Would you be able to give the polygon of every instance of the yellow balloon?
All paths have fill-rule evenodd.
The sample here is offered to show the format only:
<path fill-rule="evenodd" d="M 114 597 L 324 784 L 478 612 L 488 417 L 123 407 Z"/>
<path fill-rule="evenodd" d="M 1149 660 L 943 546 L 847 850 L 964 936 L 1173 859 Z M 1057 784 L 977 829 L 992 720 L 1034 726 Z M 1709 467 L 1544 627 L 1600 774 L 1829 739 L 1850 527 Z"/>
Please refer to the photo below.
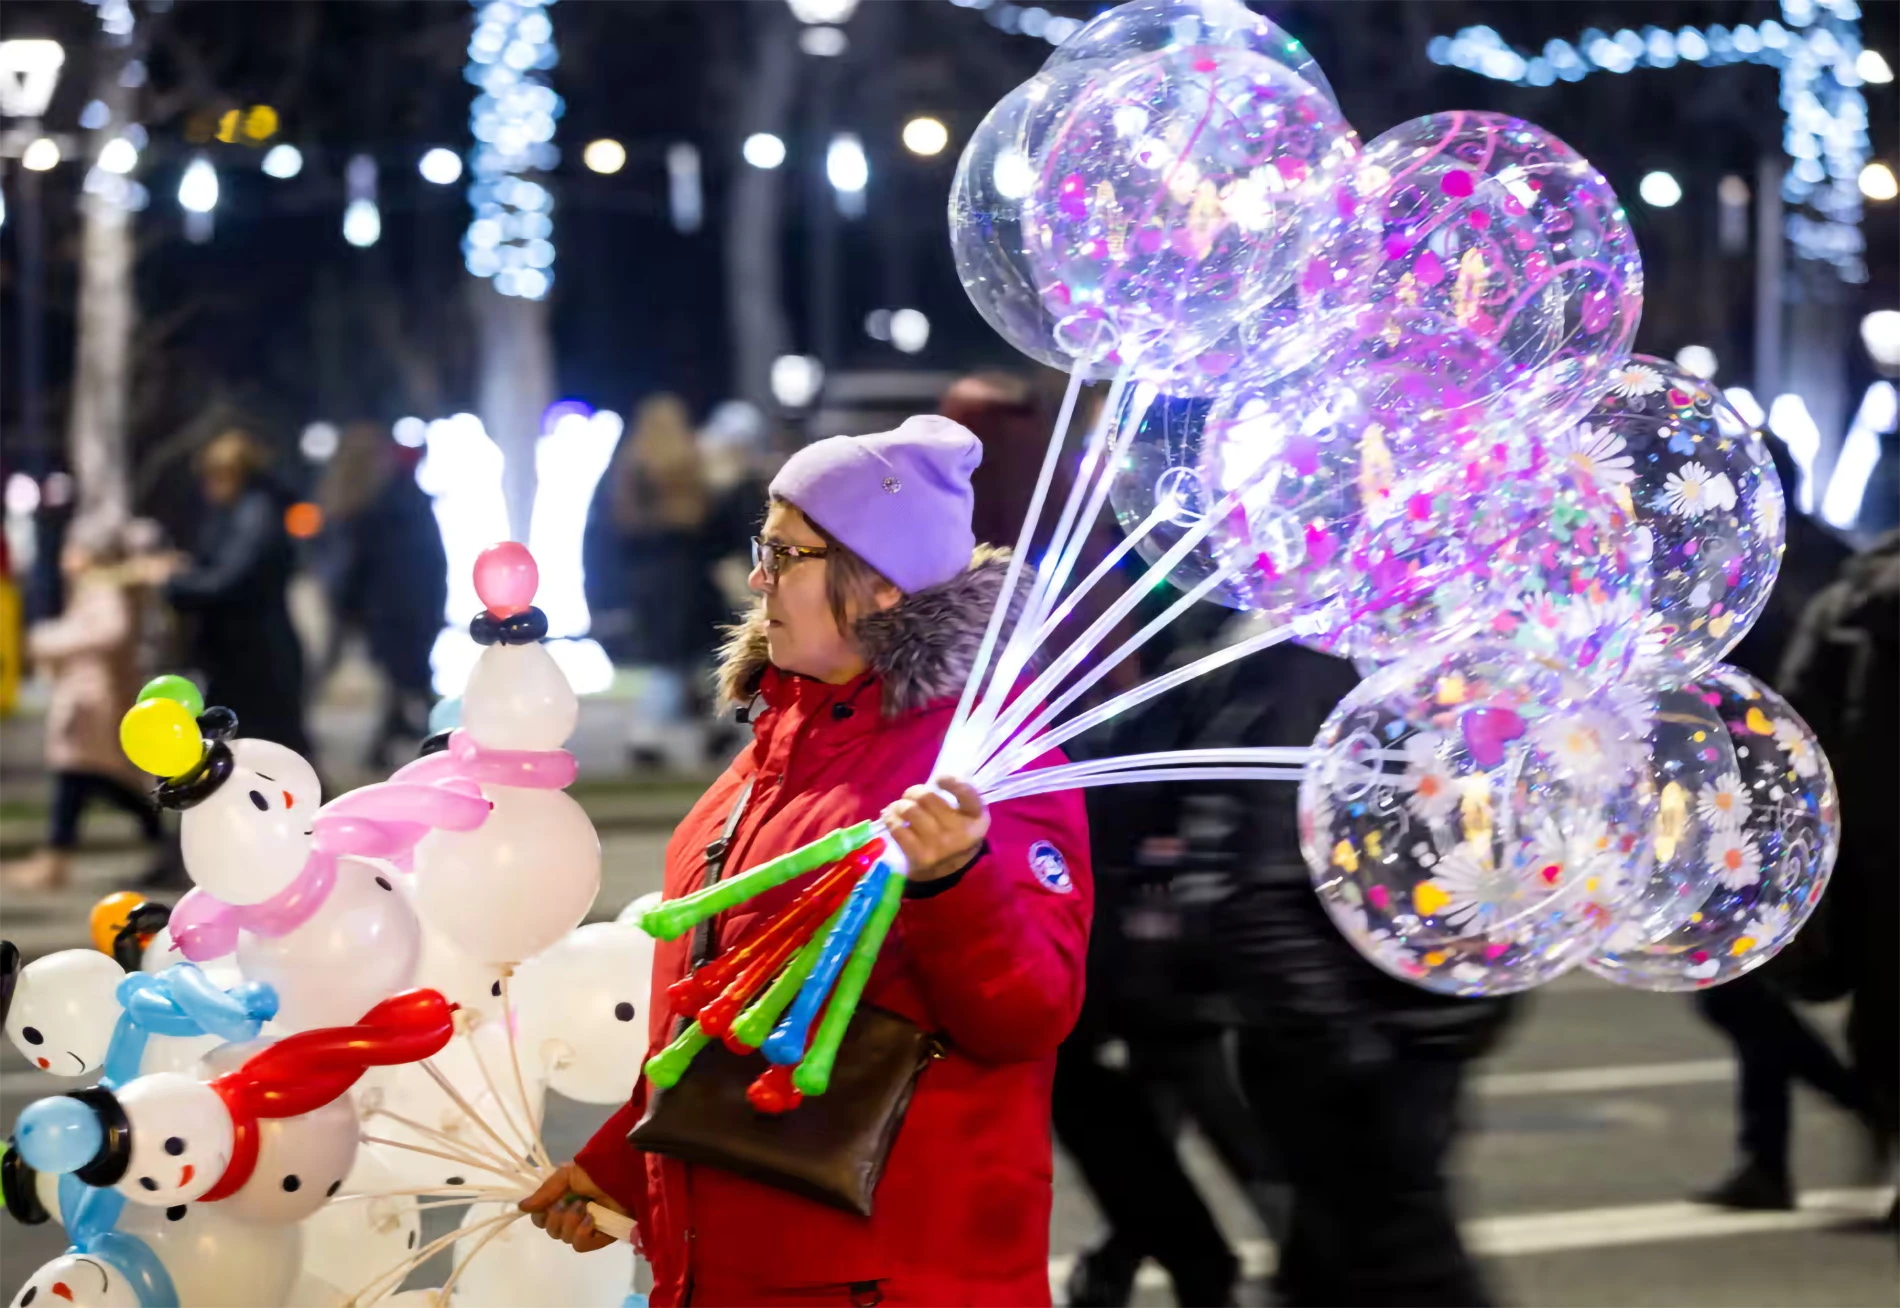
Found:
<path fill-rule="evenodd" d="M 156 698 L 137 703 L 121 718 L 120 743 L 128 758 L 142 770 L 160 777 L 175 777 L 188 772 L 200 762 L 203 752 L 203 743 L 196 721 L 185 707 L 175 700 Z"/>

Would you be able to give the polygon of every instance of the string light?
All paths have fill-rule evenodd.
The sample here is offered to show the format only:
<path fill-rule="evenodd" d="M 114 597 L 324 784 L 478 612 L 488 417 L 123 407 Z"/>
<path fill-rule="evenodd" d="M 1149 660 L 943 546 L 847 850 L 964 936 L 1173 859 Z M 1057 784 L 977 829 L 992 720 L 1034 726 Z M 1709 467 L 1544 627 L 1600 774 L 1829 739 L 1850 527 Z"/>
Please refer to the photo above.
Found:
<path fill-rule="evenodd" d="M 532 299 L 544 298 L 552 284 L 552 195 L 533 175 L 549 172 L 559 163 L 559 151 L 553 143 L 556 122 L 565 107 L 545 76 L 558 60 L 545 0 L 471 0 L 479 18 L 469 43 L 465 79 L 480 89 L 471 106 L 470 125 L 476 144 L 470 159 L 469 200 L 474 213 L 462 243 L 466 267 L 472 275 L 491 279 L 501 294 Z"/>
<path fill-rule="evenodd" d="M 286 180 L 297 176 L 301 171 L 303 164 L 302 154 L 298 148 L 287 143 L 282 143 L 271 148 L 265 155 L 261 164 L 262 171 L 268 176 L 281 180 Z"/>
<path fill-rule="evenodd" d="M 1043 40 L 1053 46 L 1061 46 L 1086 24 L 1080 19 L 1055 15 L 1037 6 L 1021 6 L 1010 3 L 998 3 L 994 0 L 949 0 L 956 7 L 984 11 L 987 22 L 1001 30 Z"/>
<path fill-rule="evenodd" d="M 442 147 L 435 147 L 424 153 L 418 163 L 418 171 L 425 180 L 436 185 L 450 185 L 460 179 L 463 169 L 462 160 L 455 151 Z"/>
<path fill-rule="evenodd" d="M 584 149 L 582 155 L 583 164 L 591 171 L 602 174 L 613 174 L 619 172 L 626 164 L 627 152 L 619 141 L 609 138 L 602 138 L 590 142 Z"/>
<path fill-rule="evenodd" d="M 784 141 L 772 133 L 760 132 L 749 135 L 742 144 L 742 156 L 748 165 L 765 170 L 777 169 L 784 161 L 787 153 Z"/>
<path fill-rule="evenodd" d="M 1644 175 L 1639 183 L 1638 192 L 1644 202 L 1656 208 L 1670 208 L 1679 202 L 1682 196 L 1682 189 L 1676 178 L 1668 172 L 1658 170 Z"/>
<path fill-rule="evenodd" d="M 21 166 L 30 171 L 48 171 L 57 166 L 61 160 L 62 154 L 58 143 L 50 137 L 41 137 L 29 142 L 21 156 Z"/>
<path fill-rule="evenodd" d="M 907 150 L 921 156 L 935 156 L 945 149 L 949 140 L 948 128 L 939 120 L 928 116 L 920 116 L 908 120 L 903 129 L 901 139 Z"/>
<path fill-rule="evenodd" d="M 1867 279 L 1861 223 L 1861 175 L 1870 151 L 1866 102 L 1859 87 L 1892 81 L 1892 72 L 1879 52 L 1862 48 L 1857 0 L 1782 0 L 1780 21 L 1771 18 L 1754 25 L 1683 27 L 1673 33 L 1656 27 L 1610 33 L 1588 28 L 1573 42 L 1552 39 L 1536 55 L 1517 51 L 1489 26 L 1473 26 L 1429 41 L 1426 54 L 1433 62 L 1519 85 L 1547 86 L 1558 80 L 1573 82 L 1597 73 L 1623 74 L 1639 67 L 1661 69 L 1685 63 L 1707 67 L 1753 62 L 1781 71 L 1780 103 L 1784 113 L 1783 146 L 1792 163 L 1783 181 L 1783 201 L 1812 211 L 1788 213 L 1784 232 L 1798 257 L 1830 263 L 1845 282 L 1863 282 Z"/>

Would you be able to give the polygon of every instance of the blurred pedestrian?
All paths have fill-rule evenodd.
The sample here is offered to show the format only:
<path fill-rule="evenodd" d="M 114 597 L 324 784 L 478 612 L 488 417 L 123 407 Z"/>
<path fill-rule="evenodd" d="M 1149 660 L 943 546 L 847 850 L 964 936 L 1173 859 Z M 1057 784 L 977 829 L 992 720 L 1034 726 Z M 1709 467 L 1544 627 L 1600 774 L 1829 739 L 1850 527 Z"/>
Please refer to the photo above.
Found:
<path fill-rule="evenodd" d="M 762 522 L 759 506 L 765 502 L 767 488 L 776 466 L 769 447 L 765 418 L 755 406 L 744 400 L 732 400 L 719 404 L 696 435 L 709 502 L 704 534 L 706 556 L 720 605 L 720 621 L 729 621 L 750 606 L 752 597 L 745 581 L 750 571 L 748 543 Z"/>
<path fill-rule="evenodd" d="M 430 500 L 414 480 L 416 453 L 398 444 L 380 423 L 358 422 L 347 425 L 318 494 L 325 523 L 321 539 L 333 553 L 329 563 L 332 605 L 341 626 L 361 629 L 372 661 L 383 678 L 383 700 L 377 728 L 366 751 L 365 766 L 375 771 L 389 768 L 398 743 L 420 741 L 427 733 L 427 717 L 434 700 L 429 653 L 446 620 L 447 559 Z"/>
<path fill-rule="evenodd" d="M 206 510 L 190 558 L 175 558 L 153 570 L 171 604 L 192 620 L 188 661 L 205 675 L 205 702 L 229 707 L 238 715 L 240 735 L 271 740 L 309 757 L 312 751 L 303 720 L 304 651 L 291 621 L 287 595 L 296 560 L 283 520 L 288 497 L 266 477 L 266 451 L 249 432 L 233 428 L 212 439 L 199 454 L 197 464 Z"/>
<path fill-rule="evenodd" d="M 1315 893 L 1298 842 L 1295 794 L 1284 782 L 1200 786 L 1203 821 L 1221 826 L 1217 844 L 1227 850 L 1227 895 L 1204 908 L 1241 1024 L 1238 1055 L 1242 1085 L 1290 1189 L 1290 1216 L 1274 1279 L 1280 1299 L 1292 1305 L 1477 1305 L 1490 1301 L 1485 1284 L 1462 1242 L 1447 1160 L 1460 1131 L 1463 1088 L 1472 1062 L 1493 1047 L 1509 1018 L 1508 1000 L 1449 998 L 1400 982 L 1364 958 L 1335 928 Z M 1286 643 L 1242 660 L 1186 686 L 1167 714 L 1180 747 L 1307 745 L 1357 676 L 1350 664 Z M 1254 619 L 1236 615 L 1210 645 L 1177 651 L 1178 662 L 1255 631 Z"/>
<path fill-rule="evenodd" d="M 1704 1203 L 1742 1210 L 1790 1210 L 1797 1205 L 1790 1163 L 1793 1085 L 1801 1080 L 1880 1135 L 1868 1087 L 1795 1006 L 1795 1001 L 1830 1002 L 1843 998 L 1851 987 L 1827 941 L 1839 882 L 1825 894 L 1818 912 L 1786 950 L 1762 968 L 1730 982 L 1695 992 L 1696 1012 L 1730 1039 L 1737 1057 L 1738 1163 L 1723 1180 L 1693 1196 Z M 1780 574 L 1759 619 L 1727 660 L 1773 685 L 1812 604 L 1834 581 L 1852 551 L 1807 514 L 1790 511 Z M 1799 711 L 1825 718 L 1841 686 L 1815 680 L 1809 667 Z M 1786 492 L 1792 497 L 1800 474 L 1782 441 L 1765 439 Z M 1892 812 L 1892 790 L 1874 808 Z M 1845 818 L 1844 830 L 1866 818 Z M 1891 869 L 1894 845 L 1885 847 Z M 1820 741 L 1833 757 L 1832 741 Z"/>
<path fill-rule="evenodd" d="M 619 535 L 632 622 L 628 652 L 641 680 L 628 735 L 629 757 L 636 767 L 697 766 L 704 754 L 703 729 L 696 716 L 700 697 L 697 674 L 714 642 L 713 599 L 703 536 L 712 503 L 687 407 L 676 395 L 663 394 L 646 399 L 639 407 L 632 432 L 621 444 L 611 469 L 611 517 Z"/>
<path fill-rule="evenodd" d="M 119 720 L 134 702 L 141 680 L 138 658 L 140 643 L 138 584 L 127 566 L 122 532 L 103 523 L 82 521 L 68 531 L 60 560 L 67 605 L 59 617 L 34 625 L 27 637 L 28 654 L 50 681 L 45 740 L 46 767 L 53 778 L 47 846 L 28 858 L 8 865 L 0 874 L 8 890 L 55 890 L 67 884 L 84 810 L 99 800 L 133 816 L 148 851 L 161 855 L 165 837 L 157 810 L 145 793 L 146 779 L 127 759 L 118 741 Z"/>

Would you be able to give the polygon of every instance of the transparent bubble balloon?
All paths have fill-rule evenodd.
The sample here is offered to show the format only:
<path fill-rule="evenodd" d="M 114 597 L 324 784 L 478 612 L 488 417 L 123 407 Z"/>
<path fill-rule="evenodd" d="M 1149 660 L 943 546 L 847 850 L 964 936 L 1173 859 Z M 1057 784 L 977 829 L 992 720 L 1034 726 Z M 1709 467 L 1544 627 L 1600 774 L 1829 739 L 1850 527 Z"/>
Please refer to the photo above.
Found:
<path fill-rule="evenodd" d="M 1643 282 L 1640 256 L 1623 208 L 1602 174 L 1556 136 L 1532 124 L 1500 114 L 1461 111 L 1430 115 L 1401 124 L 1369 144 L 1339 189 L 1340 207 L 1366 210 L 1365 221 L 1333 227 L 1300 283 L 1313 310 L 1354 312 L 1355 327 L 1341 363 L 1373 405 L 1430 423 L 1445 433 L 1473 433 L 1497 423 L 1513 424 L 1515 438 L 1557 431 L 1585 413 L 1599 396 L 1608 373 L 1624 361 L 1639 320 Z"/>
<path fill-rule="evenodd" d="M 1294 283 L 1307 254 L 1334 216 L 1333 188 L 1357 152 L 1357 138 L 1327 97 L 1280 64 L 1239 47 L 1176 47 L 1116 66 L 1085 86 L 1054 125 L 1034 160 L 1035 182 L 1023 206 L 1023 236 L 1044 304 L 1056 319 L 1056 340 L 1074 353 L 1093 353 L 1111 344 L 1146 368 L 1191 358 Z"/>
<path fill-rule="evenodd" d="M 1647 990 L 1691 990 L 1719 984 L 1754 970 L 1782 949 L 1809 918 L 1827 884 L 1839 846 L 1839 816 L 1832 769 L 1807 725 L 1784 700 L 1749 674 L 1720 664 L 1705 677 L 1681 687 L 1717 717 L 1722 731 L 1680 743 L 1694 752 L 1674 793 L 1664 781 L 1657 819 L 1661 842 L 1675 842 L 1675 857 L 1700 861 L 1714 883 L 1696 912 L 1674 930 L 1659 935 L 1633 923 L 1618 927 L 1588 963 L 1589 970 L 1609 980 Z"/>
<path fill-rule="evenodd" d="M 1074 348 L 1056 337 L 1057 315 L 1044 303 L 1025 250 L 1021 208 L 1035 185 L 1036 159 L 1049 127 L 1098 70 L 1091 65 L 1038 73 L 997 102 L 971 135 L 960 158 L 951 189 L 948 216 L 952 251 L 960 281 L 982 318 L 1009 343 L 1035 360 L 1069 373 L 1079 364 Z M 1112 376 L 1122 360 L 1112 352 L 1097 361 L 1081 360 L 1086 375 L 1097 380 Z"/>
<path fill-rule="evenodd" d="M 1734 646 L 1758 618 L 1778 575 L 1785 536 L 1786 510 L 1783 488 L 1764 444 L 1714 386 L 1657 357 L 1635 356 L 1612 374 L 1607 390 L 1589 416 L 1554 441 L 1554 455 L 1596 479 L 1630 506 L 1651 561 L 1653 594 L 1638 674 L 1661 685 L 1695 679 Z"/>
<path fill-rule="evenodd" d="M 1397 977 L 1442 994 L 1509 994 L 1541 984 L 1580 964 L 1596 947 L 1617 911 L 1649 885 L 1654 802 L 1634 730 L 1574 677 L 1498 642 L 1476 642 L 1385 668 L 1355 688 L 1333 711 L 1318 735 L 1298 793 L 1301 845 L 1317 890 L 1335 924 L 1367 958 Z"/>
<path fill-rule="evenodd" d="M 1100 13 L 1055 49 L 1043 66 L 1047 70 L 1087 61 L 1102 66 L 1175 47 L 1207 45 L 1243 47 L 1291 70 L 1336 104 L 1337 99 L 1322 69 L 1300 42 L 1238 0 L 1131 0 Z"/>

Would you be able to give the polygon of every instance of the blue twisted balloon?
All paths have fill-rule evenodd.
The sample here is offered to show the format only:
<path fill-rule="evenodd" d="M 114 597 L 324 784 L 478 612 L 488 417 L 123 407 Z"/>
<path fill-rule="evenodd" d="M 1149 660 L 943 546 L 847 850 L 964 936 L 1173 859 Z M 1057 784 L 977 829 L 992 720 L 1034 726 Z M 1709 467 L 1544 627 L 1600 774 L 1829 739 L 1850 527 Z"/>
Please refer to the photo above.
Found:
<path fill-rule="evenodd" d="M 218 987 L 194 963 L 182 962 L 155 974 L 132 972 L 118 985 L 117 998 L 123 1009 L 107 1053 L 102 1078 L 107 1085 L 120 1085 L 136 1076 L 148 1037 L 153 1034 L 180 1037 L 214 1035 L 230 1043 L 254 1039 L 263 1024 L 275 1015 L 279 1004 L 274 989 L 265 983 L 243 982 L 226 991 Z"/>

